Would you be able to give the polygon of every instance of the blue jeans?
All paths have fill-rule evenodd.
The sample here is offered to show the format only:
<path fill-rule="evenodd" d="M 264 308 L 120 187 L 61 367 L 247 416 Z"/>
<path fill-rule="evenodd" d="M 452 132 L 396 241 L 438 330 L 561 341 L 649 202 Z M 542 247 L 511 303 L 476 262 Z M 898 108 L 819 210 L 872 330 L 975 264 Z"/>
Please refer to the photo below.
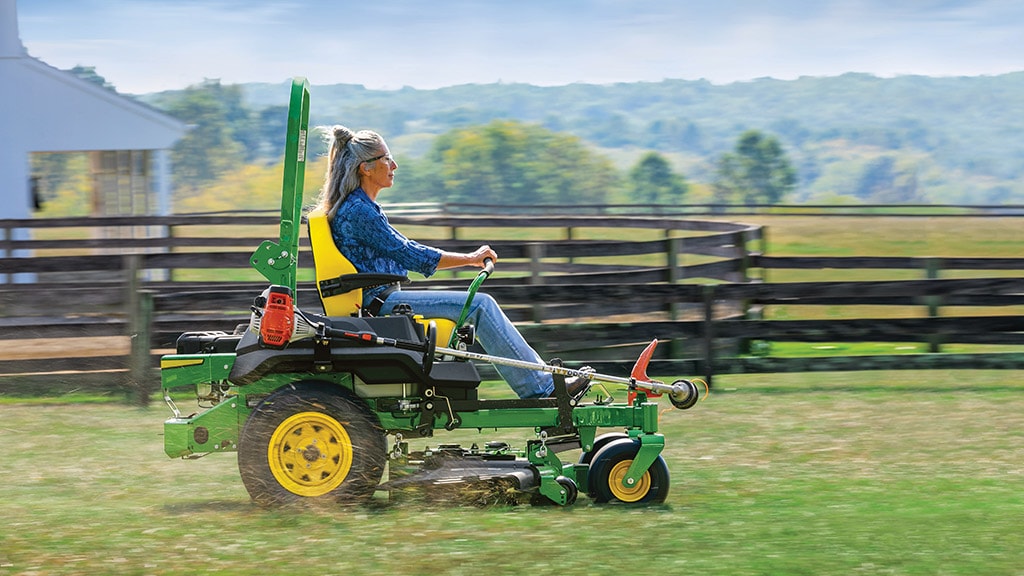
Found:
<path fill-rule="evenodd" d="M 482 293 L 476 293 L 466 321 L 475 326 L 477 339 L 489 355 L 541 363 L 541 358 L 525 340 L 492 297 Z M 414 312 L 427 318 L 445 318 L 457 322 L 467 297 L 466 292 L 433 290 L 398 290 L 389 295 L 381 307 L 382 313 L 389 313 L 397 304 L 409 304 Z M 500 365 L 495 365 L 498 372 L 520 398 L 548 397 L 554 390 L 553 376 L 546 372 Z"/>

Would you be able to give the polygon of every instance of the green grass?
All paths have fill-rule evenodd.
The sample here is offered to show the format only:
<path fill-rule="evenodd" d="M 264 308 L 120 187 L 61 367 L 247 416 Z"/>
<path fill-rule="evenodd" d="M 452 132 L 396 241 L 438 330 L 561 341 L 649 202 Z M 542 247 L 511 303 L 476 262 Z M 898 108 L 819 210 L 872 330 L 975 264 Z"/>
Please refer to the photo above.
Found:
<path fill-rule="evenodd" d="M 753 341 L 752 355 L 779 357 L 820 357 L 870 355 L 921 354 L 929 352 L 929 344 L 917 342 L 775 342 Z M 1010 345 L 942 344 L 941 353 L 961 354 L 976 353 L 1017 352 L 1021 350 L 1022 346 Z"/>
<path fill-rule="evenodd" d="M 909 218 L 891 217 L 866 218 L 850 217 L 746 216 L 732 219 L 767 226 L 768 248 L 767 253 L 776 256 L 856 256 L 1021 257 L 1020 247 L 1024 244 L 1024 229 L 1019 218 L 966 217 L 962 218 L 922 217 Z"/>
<path fill-rule="evenodd" d="M 485 509 L 376 499 L 369 507 L 266 511 L 251 504 L 238 476 L 234 455 L 215 455 L 196 461 L 169 460 L 163 455 L 161 432 L 166 409 L 140 410 L 113 404 L 0 405 L 0 483 L 5 487 L 4 512 L 0 517 L 0 574 L 301 574 L 724 574 L 1019 574 L 1024 563 L 1024 451 L 1024 373 L 993 372 L 903 372 L 720 376 L 711 396 L 689 412 L 666 411 L 661 418 L 673 488 L 665 505 L 643 508 L 595 505 L 584 496 L 571 508 L 498 507 Z M 496 438 L 522 442 L 526 434 L 465 431 L 412 442 L 414 448 L 454 439 L 465 442 Z"/>
<path fill-rule="evenodd" d="M 664 574 L 741 575 L 770 574 L 876 574 L 931 575 L 1023 574 L 1024 560 L 1024 374 L 1020 371 L 900 371 L 716 376 L 713 395 L 688 412 L 666 411 L 661 418 L 673 488 L 665 505 L 642 508 L 596 505 L 584 496 L 571 508 L 496 507 L 487 509 L 415 502 L 392 503 L 379 496 L 368 507 L 265 511 L 251 504 L 238 476 L 234 455 L 215 455 L 195 461 L 169 460 L 162 453 L 163 408 L 139 410 L 93 397 L 0 401 L 0 480 L 5 496 L 0 522 L 0 574 L 301 574 Z M 1018 219 L 862 218 L 803 218 L 768 216 L 734 218 L 768 225 L 770 255 L 906 255 L 1019 257 L 1024 235 Z M 889 343 L 773 343 L 773 355 L 919 353 L 922 345 Z M 779 307 L 768 312 L 775 319 L 920 316 L 924 307 Z M 527 440 L 527 434 L 462 431 L 412 443 L 414 448 L 445 441 Z M 771 281 L 836 280 L 838 271 L 790 271 L 771 274 Z M 924 277 L 913 272 L 855 271 L 840 278 L 854 280 Z M 488 230 L 463 229 L 459 238 L 488 238 Z M 488 384 L 486 396 L 508 394 L 501 384 Z M 520 238 L 533 231 L 506 231 L 500 237 Z"/>

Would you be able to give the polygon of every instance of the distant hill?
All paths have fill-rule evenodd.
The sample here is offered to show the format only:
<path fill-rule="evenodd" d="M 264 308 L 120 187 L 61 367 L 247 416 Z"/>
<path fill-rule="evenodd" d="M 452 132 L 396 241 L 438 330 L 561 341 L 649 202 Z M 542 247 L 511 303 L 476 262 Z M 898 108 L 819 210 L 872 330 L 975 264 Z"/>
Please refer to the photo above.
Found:
<path fill-rule="evenodd" d="M 340 123 L 382 131 L 399 154 L 421 154 L 428 148 L 431 137 L 457 127 L 487 123 L 495 119 L 516 119 L 575 134 L 625 168 L 647 149 L 662 152 L 690 181 L 711 181 L 715 158 L 732 147 L 743 130 L 756 129 L 778 136 L 800 173 L 798 201 L 844 201 L 970 203 L 1024 203 L 1024 71 L 1000 76 L 943 78 L 914 76 L 880 78 L 863 74 L 848 74 L 836 77 L 806 77 L 790 81 L 767 79 L 721 85 L 703 81 L 670 80 L 654 82 L 543 87 L 519 84 L 466 85 L 432 90 L 370 90 L 358 85 L 311 86 L 311 125 Z M 288 84 L 244 84 L 245 103 L 256 110 L 287 104 Z"/>

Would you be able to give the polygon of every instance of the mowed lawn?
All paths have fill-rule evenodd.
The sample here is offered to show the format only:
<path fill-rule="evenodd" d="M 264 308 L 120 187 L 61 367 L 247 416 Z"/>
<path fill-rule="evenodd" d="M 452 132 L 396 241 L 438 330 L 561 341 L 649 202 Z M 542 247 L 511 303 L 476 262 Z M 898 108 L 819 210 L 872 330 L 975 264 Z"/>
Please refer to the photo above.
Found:
<path fill-rule="evenodd" d="M 690 411 L 670 410 L 666 400 L 661 420 L 672 484 L 666 504 L 652 507 L 600 506 L 583 496 L 571 507 L 496 506 L 487 508 L 414 500 L 391 502 L 381 493 L 367 506 L 265 511 L 251 503 L 239 479 L 234 454 L 220 454 L 194 461 L 170 460 L 162 453 L 162 423 L 170 412 L 156 403 L 146 411 L 114 403 L 0 403 L 0 479 L 4 504 L 0 519 L 0 576 L 19 574 L 440 574 L 733 575 L 820 574 L 1024 575 L 1024 371 L 902 371 L 716 376 L 713 394 Z M 850 255 L 1022 257 L 1024 230 L 1019 218 L 807 218 L 766 216 L 734 218 L 768 225 L 768 254 L 780 256 Z M 772 271 L 769 281 L 923 278 L 923 271 Z M 468 444 L 500 438 L 520 445 L 532 436 L 526 431 L 462 431 L 411 442 L 414 449 L 452 440 Z M 843 317 L 848 312 L 792 306 L 768 311 L 774 318 Z M 945 275 L 1020 276 L 1020 271 L 988 271 Z M 903 310 L 871 309 L 867 317 L 900 316 Z M 507 393 L 503 384 L 488 383 L 488 395 Z M 1016 306 L 994 313 L 1021 313 Z"/>
<path fill-rule="evenodd" d="M 221 454 L 194 461 L 171 460 L 162 455 L 162 421 L 170 412 L 157 405 L 145 411 L 116 404 L 0 405 L 0 483 L 4 491 L 0 528 L 0 574 L 507 574 L 899 574 L 1024 574 L 1024 375 L 1020 372 L 884 372 L 722 376 L 710 398 L 688 411 L 669 410 L 667 400 L 661 419 L 672 483 L 667 503 L 652 507 L 598 506 L 583 495 L 573 507 L 498 506 L 486 508 L 411 500 L 391 503 L 380 494 L 367 506 L 265 511 L 251 503 L 238 476 L 234 455 Z M 520 444 L 531 436 L 524 431 L 465 431 L 412 442 L 414 448 L 455 440 L 465 443 L 501 438 Z"/>

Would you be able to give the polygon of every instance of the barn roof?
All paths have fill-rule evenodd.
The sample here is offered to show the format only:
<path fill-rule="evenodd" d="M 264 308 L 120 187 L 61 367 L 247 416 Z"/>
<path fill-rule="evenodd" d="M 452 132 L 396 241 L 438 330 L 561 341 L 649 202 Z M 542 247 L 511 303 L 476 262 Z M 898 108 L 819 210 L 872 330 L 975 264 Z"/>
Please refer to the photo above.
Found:
<path fill-rule="evenodd" d="M 0 94 L 0 115 L 3 119 L 5 140 L 27 151 L 129 150 L 169 148 L 187 129 L 185 124 L 159 111 L 130 98 L 50 66 L 28 54 L 19 38 L 15 0 L 0 0 L 0 84 L 5 88 Z"/>
<path fill-rule="evenodd" d="M 28 54 L 19 37 L 15 0 L 0 0 L 0 87 L 0 135 L 0 198 L 28 199 L 27 157 L 30 152 L 59 152 L 115 150 L 167 150 L 189 129 L 186 124 L 134 99 L 50 66 Z M 27 217 L 29 209 L 13 208 L 11 201 L 5 201 L 0 208 L 0 217 Z"/>

